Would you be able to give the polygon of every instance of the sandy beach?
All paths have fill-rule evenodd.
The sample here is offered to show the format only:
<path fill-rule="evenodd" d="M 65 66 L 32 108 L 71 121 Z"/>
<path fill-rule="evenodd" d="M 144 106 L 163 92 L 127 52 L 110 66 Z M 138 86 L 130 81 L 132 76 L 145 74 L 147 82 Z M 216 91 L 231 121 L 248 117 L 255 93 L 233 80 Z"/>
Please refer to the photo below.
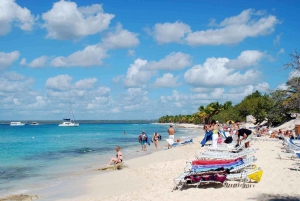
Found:
<path fill-rule="evenodd" d="M 219 184 L 212 184 L 202 185 L 198 188 L 192 187 L 187 187 L 180 191 L 179 190 L 173 191 L 174 184 L 173 179 L 182 173 L 187 161 L 195 160 L 195 155 L 207 149 L 207 146 L 203 147 L 198 143 L 203 137 L 197 137 L 192 144 L 177 147 L 167 150 L 158 151 L 149 155 L 124 161 L 125 166 L 122 170 L 104 171 L 96 171 L 90 175 L 78 178 L 48 188 L 26 193 L 33 196 L 37 195 L 40 200 L 83 200 L 90 201 L 105 200 L 116 201 L 122 200 L 126 201 L 135 200 L 156 201 L 167 200 L 191 200 L 196 198 L 200 200 L 270 200 L 278 199 L 285 200 L 300 200 L 300 193 L 298 189 L 300 172 L 291 169 L 296 160 L 284 159 L 278 159 L 278 153 L 282 151 L 282 142 L 278 141 L 252 141 L 251 147 L 259 150 L 254 154 L 257 159 L 256 165 L 263 170 L 263 176 L 260 183 L 253 183 L 247 184 L 247 188 L 235 187 L 226 188 Z"/>

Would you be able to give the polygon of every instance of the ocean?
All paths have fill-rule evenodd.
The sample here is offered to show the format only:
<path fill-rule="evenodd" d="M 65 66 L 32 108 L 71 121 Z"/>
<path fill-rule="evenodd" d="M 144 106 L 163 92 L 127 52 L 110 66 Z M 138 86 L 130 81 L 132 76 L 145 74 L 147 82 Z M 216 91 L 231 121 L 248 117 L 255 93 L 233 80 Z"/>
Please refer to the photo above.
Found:
<path fill-rule="evenodd" d="M 94 172 L 97 168 L 102 167 L 108 163 L 110 158 L 115 156 L 115 147 L 120 145 L 125 161 L 131 158 L 138 157 L 154 152 L 155 148 L 153 143 L 148 147 L 146 152 L 142 152 L 137 136 L 144 130 L 151 138 L 154 132 L 161 134 L 162 139 L 159 143 L 160 149 L 165 149 L 166 142 L 168 125 L 149 123 L 128 123 L 124 124 L 120 123 L 102 123 L 100 124 L 82 124 L 78 127 L 59 127 L 58 124 L 42 124 L 35 126 L 30 125 L 20 126 L 11 126 L 8 124 L 0 124 L 0 197 L 20 193 L 25 193 L 31 190 L 43 188 L 60 183 L 69 179 Z M 192 138 L 199 135 L 200 131 L 175 127 L 176 131 L 176 138 Z M 127 135 L 122 135 L 124 131 Z"/>

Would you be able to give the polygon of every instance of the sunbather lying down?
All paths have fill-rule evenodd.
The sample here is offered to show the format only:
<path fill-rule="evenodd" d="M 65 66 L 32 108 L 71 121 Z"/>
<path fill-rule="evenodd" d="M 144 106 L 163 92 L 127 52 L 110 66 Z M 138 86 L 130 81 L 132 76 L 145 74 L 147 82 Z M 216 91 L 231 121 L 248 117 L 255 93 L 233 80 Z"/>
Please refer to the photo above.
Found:
<path fill-rule="evenodd" d="M 101 168 L 97 169 L 101 171 L 108 170 L 120 170 L 124 168 L 125 167 L 123 162 L 119 163 L 118 163 L 112 166 L 108 166 Z"/>

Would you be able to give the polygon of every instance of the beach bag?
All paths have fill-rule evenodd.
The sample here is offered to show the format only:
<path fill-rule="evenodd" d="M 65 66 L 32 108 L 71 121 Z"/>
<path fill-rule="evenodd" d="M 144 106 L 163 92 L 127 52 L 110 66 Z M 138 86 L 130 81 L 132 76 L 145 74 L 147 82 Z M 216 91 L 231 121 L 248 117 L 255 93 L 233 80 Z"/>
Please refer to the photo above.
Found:
<path fill-rule="evenodd" d="M 228 144 L 232 142 L 233 140 L 234 139 L 230 136 L 226 138 L 224 142 Z"/>

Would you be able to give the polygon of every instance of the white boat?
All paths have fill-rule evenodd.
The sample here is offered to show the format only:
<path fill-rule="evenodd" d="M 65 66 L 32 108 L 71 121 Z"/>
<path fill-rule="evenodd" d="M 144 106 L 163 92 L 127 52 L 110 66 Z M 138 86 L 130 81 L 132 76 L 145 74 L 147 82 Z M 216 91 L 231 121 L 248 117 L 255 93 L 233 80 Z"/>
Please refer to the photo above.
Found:
<path fill-rule="evenodd" d="M 24 126 L 25 124 L 26 123 L 16 122 L 12 122 L 11 121 L 10 126 Z"/>
<path fill-rule="evenodd" d="M 37 122 L 31 122 L 30 126 L 31 125 L 39 125 L 39 123 Z"/>
<path fill-rule="evenodd" d="M 75 120 L 74 114 L 70 103 L 69 106 L 69 113 L 71 117 L 72 115 L 73 119 L 72 121 L 71 118 L 62 119 L 65 120 L 57 126 L 68 127 L 78 127 L 79 125 L 79 123 L 76 123 Z"/>

